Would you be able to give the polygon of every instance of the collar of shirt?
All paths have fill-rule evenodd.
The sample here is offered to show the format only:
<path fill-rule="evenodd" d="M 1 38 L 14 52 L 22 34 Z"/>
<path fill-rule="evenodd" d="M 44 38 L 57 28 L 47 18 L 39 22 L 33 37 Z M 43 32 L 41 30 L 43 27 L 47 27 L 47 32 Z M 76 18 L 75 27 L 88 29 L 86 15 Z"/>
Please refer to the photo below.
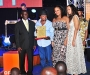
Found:
<path fill-rule="evenodd" d="M 27 20 L 22 19 L 23 22 L 28 22 L 28 18 Z"/>
<path fill-rule="evenodd" d="M 39 24 L 43 25 L 41 23 L 41 19 L 39 19 Z M 47 19 L 44 25 L 46 25 L 48 21 Z"/>

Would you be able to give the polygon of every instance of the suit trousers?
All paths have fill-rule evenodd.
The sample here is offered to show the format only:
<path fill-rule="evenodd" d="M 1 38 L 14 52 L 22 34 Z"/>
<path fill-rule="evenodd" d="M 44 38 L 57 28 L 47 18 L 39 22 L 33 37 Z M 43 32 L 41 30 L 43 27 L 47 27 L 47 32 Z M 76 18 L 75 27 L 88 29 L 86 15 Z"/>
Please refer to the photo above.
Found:
<path fill-rule="evenodd" d="M 52 58 L 51 60 L 52 52 L 51 45 L 50 45 L 46 47 L 42 47 L 38 46 L 40 58 L 41 60 L 40 61 L 41 65 L 43 68 L 48 66 L 52 66 Z"/>
<path fill-rule="evenodd" d="M 87 61 L 90 62 L 90 48 L 87 48 Z"/>
<path fill-rule="evenodd" d="M 21 74 L 24 74 L 25 72 L 25 56 L 27 53 L 28 66 L 28 72 L 26 73 L 31 74 L 32 74 L 33 68 L 33 49 L 22 49 L 19 53 L 19 62 Z"/>

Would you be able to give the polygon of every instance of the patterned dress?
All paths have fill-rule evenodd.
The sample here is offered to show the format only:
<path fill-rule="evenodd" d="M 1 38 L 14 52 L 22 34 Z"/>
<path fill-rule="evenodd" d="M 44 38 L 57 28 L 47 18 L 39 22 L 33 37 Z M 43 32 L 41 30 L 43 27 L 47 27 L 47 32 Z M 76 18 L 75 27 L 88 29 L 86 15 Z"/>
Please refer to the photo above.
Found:
<path fill-rule="evenodd" d="M 74 30 L 75 30 L 73 19 L 72 19 L 69 25 L 70 25 L 70 28 L 68 32 L 68 36 L 67 47 L 66 57 L 67 71 L 68 73 L 73 75 L 74 74 L 86 73 L 86 67 L 85 63 L 84 54 L 82 40 L 80 35 L 80 31 L 78 30 L 75 42 L 75 47 L 72 46 L 72 42 L 74 34 Z M 79 17 L 76 15 L 75 15 L 75 16 Z M 79 19 L 79 18 L 78 17 L 78 19 Z"/>
<path fill-rule="evenodd" d="M 67 35 L 67 31 L 68 32 L 66 23 L 61 21 L 57 21 L 59 22 L 55 22 L 53 23 L 54 31 L 54 44 L 52 56 L 53 66 L 55 66 L 55 64 L 59 61 L 64 61 L 65 63 L 66 59 L 66 47 L 64 45 L 64 41 Z"/>

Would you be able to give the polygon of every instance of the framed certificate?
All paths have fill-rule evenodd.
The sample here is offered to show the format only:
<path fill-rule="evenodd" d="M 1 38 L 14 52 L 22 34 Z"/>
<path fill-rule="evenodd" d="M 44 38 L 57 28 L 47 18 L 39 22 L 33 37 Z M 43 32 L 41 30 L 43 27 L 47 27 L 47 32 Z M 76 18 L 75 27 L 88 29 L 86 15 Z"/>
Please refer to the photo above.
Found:
<path fill-rule="evenodd" d="M 46 26 L 37 26 L 37 38 L 35 39 L 41 39 L 46 38 Z"/>

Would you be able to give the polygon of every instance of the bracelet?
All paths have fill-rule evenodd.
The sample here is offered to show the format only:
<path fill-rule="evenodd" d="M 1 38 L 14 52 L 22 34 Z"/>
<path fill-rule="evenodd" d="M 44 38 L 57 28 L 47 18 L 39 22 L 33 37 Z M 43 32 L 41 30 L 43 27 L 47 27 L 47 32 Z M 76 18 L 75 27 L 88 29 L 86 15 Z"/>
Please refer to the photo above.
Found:
<path fill-rule="evenodd" d="M 86 41 L 88 40 L 83 40 Z"/>
<path fill-rule="evenodd" d="M 83 40 L 86 42 L 88 40 Z"/>

